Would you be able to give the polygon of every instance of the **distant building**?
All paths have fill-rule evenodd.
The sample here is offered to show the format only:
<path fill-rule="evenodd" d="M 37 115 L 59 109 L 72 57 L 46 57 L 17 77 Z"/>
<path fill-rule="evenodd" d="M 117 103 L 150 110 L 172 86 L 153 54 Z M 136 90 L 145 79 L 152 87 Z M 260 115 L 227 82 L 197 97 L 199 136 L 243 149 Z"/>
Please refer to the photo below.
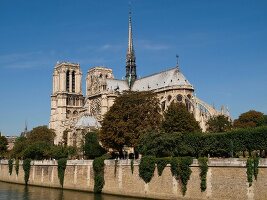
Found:
<path fill-rule="evenodd" d="M 8 143 L 7 148 L 8 151 L 12 150 L 14 146 L 15 142 L 18 137 L 19 136 L 5 136 L 7 140 Z"/>
<path fill-rule="evenodd" d="M 112 69 L 101 66 L 93 67 L 87 71 L 86 80 L 86 95 L 82 95 L 82 73 L 79 64 L 64 62 L 57 63 L 54 69 L 53 76 L 53 91 L 51 97 L 51 111 L 49 127 L 56 131 L 55 145 L 63 142 L 63 131 L 67 139 L 68 145 L 76 145 L 79 139 L 79 127 L 83 124 L 82 129 L 87 131 L 96 129 L 100 127 L 99 123 L 103 118 L 103 116 L 113 104 L 116 97 L 125 91 L 129 90 L 136 91 L 152 91 L 156 93 L 160 101 L 162 111 L 166 110 L 172 101 L 185 103 L 189 111 L 193 113 L 195 118 L 199 123 L 203 131 L 206 131 L 206 123 L 210 117 L 221 114 L 229 116 L 229 112 L 224 109 L 218 111 L 212 106 L 197 98 L 194 92 L 195 90 L 193 86 L 180 70 L 178 64 L 173 68 L 141 78 L 137 78 L 136 61 L 132 35 L 132 22 L 130 13 L 129 18 L 129 24 L 128 47 L 126 57 L 126 73 L 125 80 L 119 80 L 114 78 Z"/>

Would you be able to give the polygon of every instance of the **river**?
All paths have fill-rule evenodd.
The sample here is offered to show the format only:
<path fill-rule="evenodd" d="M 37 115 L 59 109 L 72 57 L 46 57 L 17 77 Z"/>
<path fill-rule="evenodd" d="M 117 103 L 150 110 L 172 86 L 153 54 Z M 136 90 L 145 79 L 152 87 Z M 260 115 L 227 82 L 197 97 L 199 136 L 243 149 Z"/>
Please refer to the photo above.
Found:
<path fill-rule="evenodd" d="M 56 189 L 50 188 L 31 186 L 26 187 L 23 185 L 0 182 L 0 200 L 145 200 L 141 198 L 132 198 L 122 197 L 110 195 L 96 195 L 92 193 L 67 190 Z"/>

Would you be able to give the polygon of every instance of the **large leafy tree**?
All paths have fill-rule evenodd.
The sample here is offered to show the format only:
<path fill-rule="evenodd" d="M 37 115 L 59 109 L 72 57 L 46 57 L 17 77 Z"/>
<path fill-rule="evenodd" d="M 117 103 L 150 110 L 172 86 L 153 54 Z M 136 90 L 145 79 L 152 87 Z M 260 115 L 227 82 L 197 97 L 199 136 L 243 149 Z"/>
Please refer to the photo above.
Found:
<path fill-rule="evenodd" d="M 264 125 L 265 117 L 264 119 L 264 114 L 260 112 L 253 110 L 251 110 L 247 112 L 241 114 L 238 119 L 234 120 L 234 127 L 239 128 L 243 128 L 256 127 Z"/>
<path fill-rule="evenodd" d="M 159 101 L 155 94 L 151 92 L 138 92 L 128 91 L 117 97 L 113 105 L 110 109 L 105 115 L 102 123 L 102 127 L 100 133 L 100 140 L 102 144 L 106 147 L 116 149 L 121 151 L 124 145 L 131 147 L 135 147 L 137 145 L 139 137 L 144 133 L 149 130 L 158 129 L 160 126 L 162 117 L 160 113 Z"/>
<path fill-rule="evenodd" d="M 208 128 L 208 132 L 214 132 L 212 133 L 219 132 L 224 132 L 228 131 L 232 128 L 232 124 L 228 117 L 227 117 L 223 115 L 220 115 L 212 117 L 208 120 L 207 124 Z"/>
<path fill-rule="evenodd" d="M 31 142 L 35 142 L 39 141 L 44 142 L 49 144 L 53 144 L 55 136 L 55 132 L 51 129 L 50 129 L 46 126 L 39 126 L 34 128 L 32 128 L 34 129 L 27 134 L 27 139 Z"/>
<path fill-rule="evenodd" d="M 183 133 L 196 132 L 201 132 L 201 129 L 198 122 L 195 119 L 192 113 L 189 112 L 184 104 L 172 102 L 168 108 L 164 113 L 164 119 L 162 123 L 162 127 L 163 129 L 166 133 L 177 132 Z"/>

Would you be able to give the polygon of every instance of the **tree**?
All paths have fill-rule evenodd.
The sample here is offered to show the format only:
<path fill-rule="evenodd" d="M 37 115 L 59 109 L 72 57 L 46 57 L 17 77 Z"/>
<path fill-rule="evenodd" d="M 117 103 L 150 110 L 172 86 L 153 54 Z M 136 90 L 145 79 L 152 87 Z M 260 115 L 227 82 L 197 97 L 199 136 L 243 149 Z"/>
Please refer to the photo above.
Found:
<path fill-rule="evenodd" d="M 29 141 L 30 142 L 34 142 L 41 141 L 49 144 L 53 144 L 55 136 L 55 132 L 51 129 L 47 128 L 47 126 L 39 126 L 34 128 L 32 128 L 34 129 L 27 134 L 27 138 Z"/>
<path fill-rule="evenodd" d="M 253 110 L 251 110 L 247 112 L 241 114 L 238 119 L 234 120 L 234 127 L 239 128 L 243 128 L 256 127 L 264 125 L 264 114 L 260 112 Z"/>
<path fill-rule="evenodd" d="M 161 122 L 162 117 L 160 113 L 159 101 L 155 94 L 151 92 L 138 92 L 128 91 L 117 97 L 113 105 L 110 109 L 105 115 L 102 123 L 102 127 L 100 133 L 100 140 L 103 145 L 108 148 L 112 148 L 121 151 L 124 145 L 131 147 L 136 147 L 139 137 L 148 130 L 159 129 Z"/>
<path fill-rule="evenodd" d="M 2 155 L 5 154 L 7 152 L 7 148 L 8 142 L 5 136 L 0 136 L 0 156 L 4 156 Z"/>
<path fill-rule="evenodd" d="M 99 157 L 105 154 L 106 152 L 104 148 L 99 144 L 98 136 L 96 132 L 90 132 L 85 135 L 85 141 L 84 148 L 85 154 L 89 159 L 93 159 L 97 157 Z"/>
<path fill-rule="evenodd" d="M 230 120 L 226 116 L 222 115 L 217 115 L 219 116 L 214 116 L 209 119 L 207 123 L 208 128 L 208 132 L 214 132 L 212 133 L 219 132 L 224 132 L 228 131 L 232 128 L 232 124 Z"/>
<path fill-rule="evenodd" d="M 192 113 L 189 112 L 184 104 L 172 102 L 168 108 L 164 113 L 164 119 L 162 123 L 162 127 L 163 129 L 166 133 L 177 132 L 183 133 L 196 132 L 201 132 L 201 129 L 198 123 L 195 119 Z"/>

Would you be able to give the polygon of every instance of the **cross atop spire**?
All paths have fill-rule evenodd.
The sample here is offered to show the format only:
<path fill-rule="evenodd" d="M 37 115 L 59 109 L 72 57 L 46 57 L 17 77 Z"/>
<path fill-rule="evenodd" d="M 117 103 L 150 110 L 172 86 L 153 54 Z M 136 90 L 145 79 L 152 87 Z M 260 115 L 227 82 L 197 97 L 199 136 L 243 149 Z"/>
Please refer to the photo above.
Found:
<path fill-rule="evenodd" d="M 133 84 L 137 77 L 136 70 L 135 58 L 135 54 L 133 45 L 132 28 L 132 18 L 131 5 L 129 8 L 129 14 L 128 31 L 128 46 L 126 58 L 126 79 L 130 88 L 131 88 Z"/>

